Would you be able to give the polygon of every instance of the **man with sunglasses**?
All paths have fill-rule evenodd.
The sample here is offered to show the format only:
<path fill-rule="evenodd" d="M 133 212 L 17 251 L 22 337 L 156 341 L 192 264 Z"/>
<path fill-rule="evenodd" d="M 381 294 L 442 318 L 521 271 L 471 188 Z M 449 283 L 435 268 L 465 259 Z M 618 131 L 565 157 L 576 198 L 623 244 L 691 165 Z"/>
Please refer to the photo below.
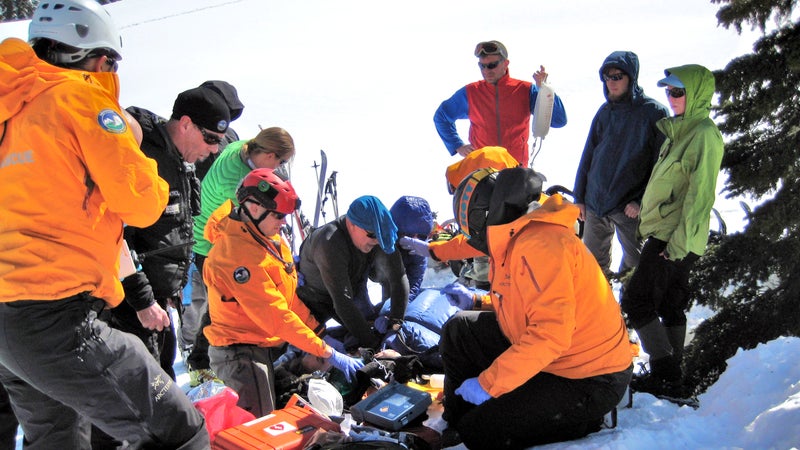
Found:
<path fill-rule="evenodd" d="M 141 152 L 157 161 L 159 174 L 169 185 L 169 202 L 156 222 L 148 227 L 126 226 L 124 232 L 124 238 L 130 248 L 138 257 L 142 269 L 122 280 L 126 300 L 108 313 L 110 326 L 137 335 L 145 344 L 164 370 L 174 379 L 173 365 L 177 350 L 175 328 L 167 311 L 170 304 L 180 307 L 180 294 L 188 279 L 188 270 L 192 260 L 193 230 L 193 216 L 200 213 L 199 182 L 194 171 L 194 163 L 216 153 L 230 122 L 230 110 L 224 98 L 214 89 L 208 86 L 201 86 L 180 93 L 175 100 L 171 117 L 167 120 L 143 108 L 133 107 L 127 108 L 141 126 L 143 133 Z"/>
<path fill-rule="evenodd" d="M 665 70 L 666 77 L 658 82 L 658 86 L 666 86 L 669 104 L 675 116 L 662 119 L 657 123 L 658 129 L 666 136 L 643 196 L 640 216 L 639 233 L 645 240 L 640 261 L 629 282 L 621 302 L 630 327 L 635 329 L 649 358 L 650 373 L 633 377 L 631 390 L 675 397 L 684 397 L 681 366 L 686 330 L 686 310 L 690 300 L 688 285 L 689 273 L 694 264 L 704 252 L 708 241 L 710 214 L 715 200 L 717 175 L 720 169 L 724 146 L 720 131 L 710 116 L 711 100 L 715 90 L 714 75 L 703 66 L 691 64 Z"/>
<path fill-rule="evenodd" d="M 438 133 L 451 155 L 459 154 L 463 157 L 475 149 L 491 146 L 504 147 L 524 167 L 528 166 L 529 152 L 528 141 L 531 129 L 530 118 L 533 113 L 541 84 L 546 80 L 548 75 L 542 66 L 533 76 L 535 83 L 511 78 L 508 72 L 509 63 L 507 50 L 503 44 L 497 41 L 487 41 L 478 43 L 474 51 L 483 79 L 465 86 L 457 91 L 448 99 L 441 103 L 434 116 L 434 123 Z M 550 125 L 555 128 L 563 127 L 567 122 L 566 112 L 560 98 L 556 94 Z M 460 119 L 470 119 L 469 143 L 464 144 L 456 129 L 455 122 Z"/>
<path fill-rule="evenodd" d="M 329 343 L 334 344 L 342 351 L 355 350 L 359 347 L 378 349 L 384 333 L 372 326 L 379 312 L 370 300 L 367 290 L 367 281 L 371 269 L 382 273 L 388 292 L 390 307 L 386 325 L 389 330 L 397 330 L 404 317 L 409 295 L 409 286 L 400 251 L 396 251 L 397 229 L 390 212 L 376 196 L 362 196 L 352 202 L 346 214 L 315 230 L 304 240 L 299 252 L 300 256 L 299 270 L 304 279 L 304 284 L 297 289 L 297 293 L 321 324 L 332 318 L 343 326 L 336 329 L 329 329 Z"/>
<path fill-rule="evenodd" d="M 638 266 L 642 242 L 637 236 L 638 216 L 643 193 L 664 138 L 655 126 L 657 121 L 668 116 L 667 108 L 655 100 L 645 95 L 643 89 L 638 85 L 639 63 L 638 56 L 632 51 L 616 51 L 607 56 L 599 70 L 599 75 L 607 101 L 599 108 L 592 122 L 575 178 L 574 193 L 576 206 L 580 209 L 580 219 L 585 221 L 583 240 L 609 279 L 613 276 L 610 266 L 611 262 L 611 246 L 615 231 L 622 248 L 623 256 L 619 269 L 620 275 Z"/>

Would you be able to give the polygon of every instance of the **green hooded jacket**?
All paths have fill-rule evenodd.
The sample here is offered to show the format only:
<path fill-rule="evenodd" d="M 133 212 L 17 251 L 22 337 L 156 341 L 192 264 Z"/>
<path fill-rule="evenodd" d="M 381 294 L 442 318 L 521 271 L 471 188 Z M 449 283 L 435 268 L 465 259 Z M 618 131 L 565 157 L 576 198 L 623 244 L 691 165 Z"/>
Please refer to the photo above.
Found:
<path fill-rule="evenodd" d="M 705 251 L 709 231 L 710 213 L 715 200 L 717 176 L 720 170 L 724 144 L 720 131 L 710 117 L 711 100 L 715 90 L 715 81 L 712 73 L 704 67 L 697 65 L 686 65 L 665 70 L 665 74 L 677 76 L 686 88 L 686 108 L 683 115 L 661 119 L 656 126 L 666 136 L 643 197 L 640 218 L 639 233 L 644 239 L 651 237 L 667 242 L 666 250 L 671 260 L 681 260 L 691 252 L 701 256 Z"/>

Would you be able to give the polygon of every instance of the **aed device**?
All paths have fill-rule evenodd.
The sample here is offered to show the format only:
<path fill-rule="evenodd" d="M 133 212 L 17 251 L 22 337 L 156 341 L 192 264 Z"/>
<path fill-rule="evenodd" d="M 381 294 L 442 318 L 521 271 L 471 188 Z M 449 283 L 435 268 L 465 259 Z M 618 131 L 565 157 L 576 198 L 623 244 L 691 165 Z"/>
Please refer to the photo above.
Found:
<path fill-rule="evenodd" d="M 359 422 L 368 422 L 380 428 L 396 431 L 402 428 L 425 412 L 432 403 L 430 394 L 393 381 L 351 407 L 350 412 L 353 418 Z"/>

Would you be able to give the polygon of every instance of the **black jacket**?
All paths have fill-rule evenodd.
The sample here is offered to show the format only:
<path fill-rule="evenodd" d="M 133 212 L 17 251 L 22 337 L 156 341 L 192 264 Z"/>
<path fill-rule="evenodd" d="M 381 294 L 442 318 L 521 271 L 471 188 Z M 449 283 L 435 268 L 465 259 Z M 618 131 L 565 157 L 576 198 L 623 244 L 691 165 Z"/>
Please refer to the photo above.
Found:
<path fill-rule="evenodd" d="M 165 119 L 147 110 L 136 107 L 126 108 L 141 125 L 143 131 L 142 152 L 157 162 L 159 176 L 169 184 L 169 199 L 166 209 L 155 223 L 145 228 L 125 226 L 124 235 L 129 247 L 139 255 L 142 270 L 124 279 L 123 284 L 127 302 L 137 311 L 152 305 L 155 299 L 161 301 L 178 294 L 187 281 L 188 268 L 191 262 L 193 238 L 193 216 L 199 213 L 199 184 L 193 164 L 185 162 L 167 133 Z"/>
<path fill-rule="evenodd" d="M 380 267 L 390 291 L 391 305 L 390 318 L 403 319 L 408 300 L 409 286 L 400 253 L 396 251 L 387 255 L 378 245 L 366 254 L 357 249 L 353 244 L 346 229 L 345 216 L 343 216 L 313 231 L 303 242 L 300 249 L 299 270 L 304 279 L 304 285 L 297 288 L 298 297 L 307 305 L 319 322 L 324 323 L 333 318 L 343 325 L 349 332 L 359 340 L 359 344 L 364 347 L 377 348 L 381 336 L 372 329 L 369 322 L 359 310 L 355 298 L 367 294 L 367 281 L 370 269 L 376 265 Z"/>

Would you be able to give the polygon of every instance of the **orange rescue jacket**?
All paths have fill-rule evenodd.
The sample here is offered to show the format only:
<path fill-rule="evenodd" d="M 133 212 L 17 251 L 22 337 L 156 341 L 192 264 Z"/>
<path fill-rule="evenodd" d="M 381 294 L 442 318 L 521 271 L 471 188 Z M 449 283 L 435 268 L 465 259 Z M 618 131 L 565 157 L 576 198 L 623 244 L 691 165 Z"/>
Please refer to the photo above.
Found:
<path fill-rule="evenodd" d="M 143 155 L 122 115 L 118 102 L 119 80 L 115 73 L 92 73 L 56 67 L 38 59 L 30 45 L 18 39 L 8 38 L 0 46 L 0 167 L 0 302 L 23 300 L 56 300 L 86 291 L 115 307 L 124 298 L 118 275 L 123 223 L 145 228 L 159 218 L 168 201 L 168 185 L 158 175 L 155 162 Z"/>
<path fill-rule="evenodd" d="M 266 347 L 277 346 L 287 342 L 315 356 L 328 357 L 330 352 L 327 346 L 317 334 L 325 328 L 315 320 L 306 306 L 295 294 L 297 283 L 297 270 L 293 267 L 288 271 L 286 264 L 293 261 L 291 250 L 279 234 L 266 241 L 270 246 L 272 241 L 280 242 L 280 260 L 255 240 L 238 216 L 238 211 L 232 209 L 233 203 L 229 200 L 210 216 L 205 229 L 205 236 L 213 245 L 204 264 L 204 279 L 208 288 L 208 303 L 212 323 L 203 330 L 211 345 L 222 346 L 237 344 L 250 344 Z"/>
<path fill-rule="evenodd" d="M 488 242 L 491 258 L 490 278 L 493 292 L 485 297 L 496 313 L 500 327 L 512 345 L 479 375 L 480 384 L 495 398 L 515 389 L 541 371 L 572 379 L 577 379 L 622 371 L 632 364 L 631 349 L 624 320 L 612 291 L 594 258 L 574 232 L 573 226 L 578 216 L 578 208 L 557 194 L 546 199 L 540 208 L 508 224 L 488 227 Z"/>

